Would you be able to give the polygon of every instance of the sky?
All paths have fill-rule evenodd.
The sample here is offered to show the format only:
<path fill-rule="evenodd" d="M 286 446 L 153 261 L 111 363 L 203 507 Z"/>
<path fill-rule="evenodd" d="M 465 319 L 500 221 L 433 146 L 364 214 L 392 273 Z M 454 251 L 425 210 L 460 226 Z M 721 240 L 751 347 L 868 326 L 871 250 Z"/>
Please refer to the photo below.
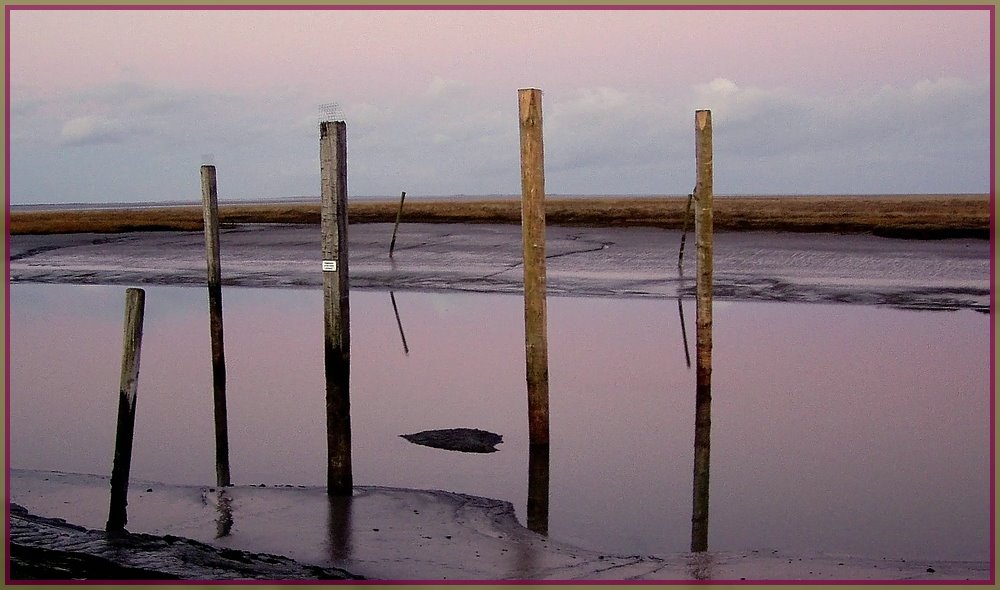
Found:
<path fill-rule="evenodd" d="M 319 195 L 319 106 L 337 102 L 348 128 L 348 191 L 351 196 L 519 194 L 520 190 L 517 89 L 542 88 L 546 193 L 551 194 L 688 194 L 694 183 L 694 110 L 712 110 L 715 194 L 845 194 L 989 192 L 991 120 L 990 11 L 949 9 L 733 10 L 724 9 L 586 10 L 362 10 L 348 9 L 272 10 L 36 10 L 8 7 L 9 204 L 200 200 L 199 165 L 217 165 L 220 200 Z"/>

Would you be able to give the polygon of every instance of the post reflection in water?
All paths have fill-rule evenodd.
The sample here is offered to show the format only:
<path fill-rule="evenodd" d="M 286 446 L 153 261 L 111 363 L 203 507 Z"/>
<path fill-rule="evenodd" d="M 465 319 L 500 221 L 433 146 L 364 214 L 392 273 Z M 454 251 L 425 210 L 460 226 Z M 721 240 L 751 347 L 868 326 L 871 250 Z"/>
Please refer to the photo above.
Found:
<path fill-rule="evenodd" d="M 694 444 L 694 461 L 692 485 L 692 507 L 691 552 L 705 552 L 708 548 L 708 524 L 710 457 L 710 436 L 711 420 L 710 415 L 711 391 L 706 372 L 710 374 L 711 366 L 704 366 L 703 359 L 700 355 L 696 391 L 695 429 Z M 680 325 L 687 367 L 691 368 L 691 362 L 684 319 L 683 302 L 684 282 L 683 267 L 679 265 L 678 302 Z M 696 579 L 711 579 L 711 562 L 703 559 L 692 561 L 692 576 Z M 703 334 L 699 332 L 699 346 L 705 346 Z M 710 572 L 702 577 L 698 574 L 704 570 Z"/>
<path fill-rule="evenodd" d="M 234 522 L 232 504 L 232 499 L 228 494 L 225 489 L 219 489 L 217 496 L 216 508 L 218 515 L 216 522 L 217 527 L 216 534 L 216 538 L 220 538 L 228 536 L 231 534 Z"/>
<path fill-rule="evenodd" d="M 527 513 L 527 526 L 532 531 L 544 535 L 548 535 L 549 507 L 549 444 L 530 444 L 529 453 Z"/>
<path fill-rule="evenodd" d="M 948 313 L 892 309 L 885 306 L 742 302 L 717 306 L 718 391 L 731 392 L 713 413 L 727 427 L 712 433 L 724 456 L 714 459 L 710 548 L 796 546 L 808 551 L 927 555 L 953 559 L 989 560 L 990 455 L 989 400 L 989 317 L 968 310 Z M 553 411 L 553 434 L 566 452 L 552 446 L 548 535 L 627 555 L 685 552 L 690 548 L 694 377 L 677 345 L 676 302 L 646 298 L 552 297 L 553 371 L 561 392 Z M 351 296 L 362 323 L 352 368 L 363 391 L 407 391 L 406 405 L 385 406 L 389 396 L 359 395 L 353 404 L 361 480 L 399 487 L 429 487 L 513 501 L 527 529 L 529 441 L 523 424 L 525 401 L 519 396 L 522 334 L 519 322 L 482 319 L 519 316 L 522 302 L 518 295 L 402 292 L 396 299 L 420 340 L 442 348 L 414 365 L 409 357 L 385 353 L 400 336 L 384 292 L 359 290 Z M 121 307 L 115 287 L 19 283 L 11 285 L 9 467 L 103 474 L 113 434 L 99 427 L 114 410 L 114 399 L 85 393 L 106 391 L 107 368 L 121 361 Z M 314 312 L 322 298 L 316 289 L 239 289 L 231 291 L 232 380 L 242 402 L 234 410 L 242 427 L 232 433 L 233 460 L 262 478 L 312 486 L 325 483 L 322 399 L 306 404 L 279 404 L 287 392 L 322 390 L 322 352 L 311 344 L 323 336 Z M 201 382 L 211 382 L 207 341 L 197 337 L 204 308 L 200 290 L 152 285 L 146 295 L 167 303 L 147 312 L 159 335 L 144 342 L 142 387 L 148 394 L 136 427 L 163 444 L 136 447 L 134 478 L 201 487 L 214 479 L 212 421 L 202 410 Z M 509 434 L 499 452 L 479 457 L 428 452 L 426 447 L 397 444 L 398 435 L 434 419 L 446 426 L 481 426 Z M 211 486 L 205 523 L 209 540 L 216 536 L 218 486 Z M 683 296 L 684 315 L 694 313 L 692 263 L 687 255 Z M 319 551 L 327 555 L 326 502 L 321 502 Z M 482 392 L 476 403 L 448 403 L 471 391 Z M 242 514 L 241 498 L 229 488 L 234 518 Z M 613 347 L 574 346 L 607 336 Z M 628 382 L 624 380 L 606 367 L 628 367 Z M 225 540 L 241 535 L 242 519 Z"/>
<path fill-rule="evenodd" d="M 698 552 L 691 555 L 688 562 L 689 572 L 692 579 L 697 580 L 710 580 L 715 579 L 715 557 L 712 553 L 704 552 Z"/>
<path fill-rule="evenodd" d="M 390 290 L 390 297 L 401 339 L 404 351 L 404 354 L 408 355 L 409 350 L 403 329 L 394 293 L 394 291 Z"/>
<path fill-rule="evenodd" d="M 329 501 L 328 526 L 328 535 L 329 557 L 334 560 L 349 558 L 353 552 L 352 539 L 352 510 L 353 496 L 333 496 L 327 497 Z"/>
<path fill-rule="evenodd" d="M 711 396 L 711 388 L 709 383 L 701 382 L 696 387 L 694 443 L 694 456 L 692 506 L 692 527 L 691 552 L 708 551 L 709 495 L 710 467 Z M 698 366 L 699 373 L 704 367 Z"/>
<path fill-rule="evenodd" d="M 549 444 L 529 444 L 527 518 L 527 528 L 535 533 L 547 536 L 549 527 Z M 517 543 L 516 558 L 517 576 L 524 579 L 530 579 L 538 577 L 540 570 L 539 554 L 535 545 L 530 542 Z"/>
<path fill-rule="evenodd" d="M 679 272 L 678 293 L 677 298 L 681 332 L 686 364 L 687 368 L 691 368 L 691 361 L 687 336 L 686 331 L 683 304 L 683 295 L 684 281 L 683 268 L 679 266 L 678 270 Z"/>

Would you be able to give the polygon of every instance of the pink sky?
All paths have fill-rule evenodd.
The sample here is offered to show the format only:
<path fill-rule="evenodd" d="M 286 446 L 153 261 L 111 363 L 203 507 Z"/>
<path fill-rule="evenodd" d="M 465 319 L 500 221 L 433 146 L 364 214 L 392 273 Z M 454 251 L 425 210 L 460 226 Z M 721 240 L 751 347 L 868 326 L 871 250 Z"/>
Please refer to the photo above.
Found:
<path fill-rule="evenodd" d="M 200 86 L 217 91 L 271 90 L 292 87 L 308 91 L 333 91 L 345 99 L 364 100 L 365 95 L 412 91 L 436 77 L 458 80 L 488 92 L 507 92 L 516 87 L 566 88 L 606 86 L 629 90 L 667 90 L 724 77 L 743 85 L 790 88 L 825 94 L 846 87 L 858 89 L 947 77 L 975 78 L 989 69 L 988 20 L 981 11 L 879 10 L 570 11 L 352 10 L 244 11 L 13 11 L 11 23 L 12 80 L 17 93 L 35 95 L 133 79 L 176 87 Z"/>
<path fill-rule="evenodd" d="M 682 193 L 689 188 L 689 128 L 693 109 L 711 108 L 719 135 L 719 192 L 974 192 L 988 190 L 991 92 L 991 9 L 981 9 L 571 10 L 231 10 L 37 10 L 9 7 L 12 201 L 173 199 L 190 195 L 184 169 L 201 154 L 215 154 L 238 180 L 231 193 L 249 197 L 314 193 L 316 105 L 337 101 L 352 126 L 352 190 L 362 194 L 489 194 L 517 192 L 515 89 L 532 86 L 545 90 L 547 189 L 564 193 Z M 94 172 L 110 165 L 119 171 L 114 179 L 96 177 Z M 70 171 L 63 179 L 47 173 L 55 165 Z"/>

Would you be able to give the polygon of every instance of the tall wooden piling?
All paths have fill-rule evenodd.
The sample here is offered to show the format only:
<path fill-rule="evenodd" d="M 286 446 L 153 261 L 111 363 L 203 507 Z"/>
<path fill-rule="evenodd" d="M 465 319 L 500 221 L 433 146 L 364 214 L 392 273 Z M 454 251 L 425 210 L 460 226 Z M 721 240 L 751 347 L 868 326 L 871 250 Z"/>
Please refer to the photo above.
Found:
<path fill-rule="evenodd" d="M 217 486 L 224 487 L 231 485 L 229 453 L 227 407 L 226 394 L 226 376 L 223 329 L 223 313 L 221 279 L 218 201 L 216 167 L 211 165 L 202 165 L 201 170 L 202 196 L 207 268 L 207 279 L 209 298 L 215 429 Z"/>
<path fill-rule="evenodd" d="M 116 437 L 112 472 L 109 516 L 105 529 L 110 532 L 123 531 L 127 522 L 127 497 L 133 441 L 137 390 L 144 312 L 144 289 L 128 288 L 126 294 L 122 363 L 121 367 Z"/>
<path fill-rule="evenodd" d="M 321 207 L 322 265 L 323 274 L 326 396 L 328 464 L 327 469 L 327 482 L 328 494 L 336 496 L 351 496 L 353 487 L 351 449 L 350 398 L 350 336 L 349 305 L 346 125 L 344 121 L 325 121 L 320 123 Z"/>
<path fill-rule="evenodd" d="M 711 420 L 712 324 L 713 245 L 713 163 L 711 111 L 698 109 L 695 114 L 696 172 L 697 176 L 695 216 L 696 247 L 697 251 L 696 284 L 696 385 L 692 528 L 691 551 L 706 551 L 708 546 L 710 438 Z"/>
<path fill-rule="evenodd" d="M 541 89 L 518 89 L 522 198 L 522 222 L 525 316 L 526 369 L 529 419 L 529 444 L 549 444 L 549 420 L 546 303 L 544 173 Z"/>
<path fill-rule="evenodd" d="M 392 258 L 398 229 L 402 214 L 406 191 L 402 191 L 396 218 L 395 221 L 393 232 L 390 244 L 389 255 L 390 258 Z"/>

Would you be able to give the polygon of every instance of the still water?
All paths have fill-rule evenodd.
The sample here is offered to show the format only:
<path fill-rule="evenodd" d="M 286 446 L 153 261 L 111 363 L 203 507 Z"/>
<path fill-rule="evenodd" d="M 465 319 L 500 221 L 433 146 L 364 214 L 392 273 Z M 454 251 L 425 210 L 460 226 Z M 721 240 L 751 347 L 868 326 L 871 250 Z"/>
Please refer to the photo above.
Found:
<path fill-rule="evenodd" d="M 715 303 L 710 533 L 708 546 L 715 550 L 780 549 L 890 557 L 989 560 L 990 316 L 970 311 L 920 312 L 873 306 L 744 302 Z M 549 297 L 551 440 L 548 530 L 552 537 L 597 550 L 629 554 L 686 552 L 690 539 L 695 380 L 686 360 L 679 305 L 675 300 Z M 395 292 L 398 321 L 389 291 L 352 292 L 352 412 L 354 484 L 439 489 L 510 500 L 524 523 L 529 486 L 522 298 L 495 294 Z M 113 452 L 124 299 L 123 287 L 17 284 L 10 287 L 10 467 L 109 474 Z M 325 484 L 325 428 L 321 290 L 230 288 L 224 291 L 231 462 L 234 484 Z M 131 477 L 168 483 L 210 485 L 215 483 L 210 349 L 206 290 L 181 287 L 148 287 Z M 496 454 L 467 454 L 413 445 L 398 436 L 426 429 L 475 427 L 504 435 Z M 685 300 L 683 310 L 693 359 L 694 303 Z"/>

